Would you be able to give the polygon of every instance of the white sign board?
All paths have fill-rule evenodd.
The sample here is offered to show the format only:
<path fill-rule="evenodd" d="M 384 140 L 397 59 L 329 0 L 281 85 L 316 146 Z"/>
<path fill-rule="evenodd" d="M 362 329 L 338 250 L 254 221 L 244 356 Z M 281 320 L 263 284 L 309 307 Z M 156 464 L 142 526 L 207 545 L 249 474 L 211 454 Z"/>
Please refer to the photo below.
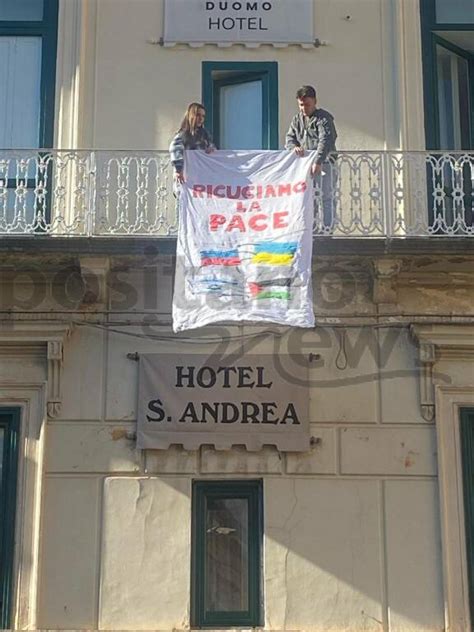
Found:
<path fill-rule="evenodd" d="M 279 44 L 310 44 L 314 43 L 313 24 L 313 0 L 227 0 L 165 0 L 164 35 L 164 44 L 187 43 L 191 44 L 204 43 L 256 43 Z"/>
<path fill-rule="evenodd" d="M 140 354 L 137 446 L 143 449 L 168 449 L 171 444 L 178 444 L 189 450 L 195 450 L 204 444 L 212 444 L 218 449 L 228 449 L 237 444 L 246 446 L 248 450 L 257 451 L 265 445 L 273 445 L 282 451 L 307 451 L 310 447 L 308 415 L 309 409 L 308 367 L 306 362 L 284 354 L 231 356 L 186 354 Z"/>

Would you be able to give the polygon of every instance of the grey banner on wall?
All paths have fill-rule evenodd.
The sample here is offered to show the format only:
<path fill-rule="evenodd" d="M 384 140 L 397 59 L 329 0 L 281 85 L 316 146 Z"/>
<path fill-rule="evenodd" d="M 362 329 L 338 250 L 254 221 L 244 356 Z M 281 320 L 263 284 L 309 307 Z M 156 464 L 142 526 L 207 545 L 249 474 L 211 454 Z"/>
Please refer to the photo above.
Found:
<path fill-rule="evenodd" d="M 164 33 L 163 42 L 165 46 L 177 43 L 186 43 L 190 44 L 205 43 L 227 44 L 238 43 L 295 44 L 314 45 L 313 20 L 313 0 L 238 0 L 165 0 L 164 11 Z"/>
<path fill-rule="evenodd" d="M 218 449 L 227 449 L 235 445 L 245 445 L 248 450 L 257 451 L 265 445 L 273 445 L 282 451 L 308 451 L 310 446 L 309 425 L 309 402 L 307 376 L 308 367 L 305 362 L 285 362 L 281 355 L 247 355 L 237 360 L 194 354 L 145 354 L 140 356 L 139 373 L 137 444 L 141 449 L 166 449 L 172 444 L 179 444 L 191 451 L 204 444 L 213 445 Z"/>

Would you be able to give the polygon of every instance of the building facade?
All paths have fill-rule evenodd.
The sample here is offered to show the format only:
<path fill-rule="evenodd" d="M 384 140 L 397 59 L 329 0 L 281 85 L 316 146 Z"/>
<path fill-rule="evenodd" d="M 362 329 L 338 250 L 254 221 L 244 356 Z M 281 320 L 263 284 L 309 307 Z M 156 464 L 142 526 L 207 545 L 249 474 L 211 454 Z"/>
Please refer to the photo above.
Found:
<path fill-rule="evenodd" d="M 471 0 L 286 0 L 270 2 L 196 2 L 189 0 L 0 0 L 0 435 L 2 439 L 0 565 L 0 613 L 3 629 L 182 630 L 193 628 L 333 631 L 467 631 L 474 614 L 474 441 L 474 197 L 474 7 Z M 171 326 L 177 221 L 167 148 L 189 101 L 205 104 L 208 126 L 221 149 L 279 149 L 296 108 L 295 92 L 302 83 L 316 85 L 319 105 L 334 114 L 338 132 L 337 175 L 332 190 L 336 212 L 331 233 L 315 230 L 313 260 L 314 330 L 230 322 L 175 336 Z M 243 444 L 224 446 L 218 430 L 194 450 L 172 442 L 166 450 L 136 448 L 141 359 L 147 354 L 179 360 L 220 358 L 224 366 L 256 371 L 265 362 L 276 369 L 287 397 L 294 375 L 304 366 L 310 442 L 303 453 L 267 445 L 252 451 Z"/>

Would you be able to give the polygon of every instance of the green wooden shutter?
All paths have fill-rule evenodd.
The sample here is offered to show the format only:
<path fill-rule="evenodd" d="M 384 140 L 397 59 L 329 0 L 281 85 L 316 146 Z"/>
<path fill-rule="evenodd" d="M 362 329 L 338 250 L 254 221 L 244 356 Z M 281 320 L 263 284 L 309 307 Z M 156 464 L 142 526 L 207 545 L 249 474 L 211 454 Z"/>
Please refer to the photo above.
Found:
<path fill-rule="evenodd" d="M 192 604 L 191 612 L 192 626 L 204 628 L 245 627 L 255 627 L 263 625 L 262 602 L 262 570 L 263 526 L 263 486 L 261 480 L 251 481 L 244 480 L 236 481 L 195 481 L 193 485 L 192 562 L 191 600 Z M 248 580 L 245 595 L 246 607 L 237 608 L 231 606 L 223 608 L 210 608 L 205 597 L 211 581 L 209 566 L 206 562 L 209 544 L 209 536 L 214 530 L 222 529 L 220 536 L 224 538 L 231 537 L 230 532 L 236 530 L 219 527 L 208 528 L 207 519 L 208 508 L 216 502 L 230 500 L 245 501 L 248 511 L 245 545 L 247 554 L 247 564 L 241 567 Z M 222 559 L 215 558 L 221 563 Z M 219 590 L 213 594 L 220 594 Z"/>
<path fill-rule="evenodd" d="M 471 619 L 474 617 L 474 409 L 462 409 L 460 417 L 460 428 L 463 478 L 464 509 L 465 517 L 466 541 L 466 549 L 469 588 L 469 596 Z"/>
<path fill-rule="evenodd" d="M 0 430 L 3 440 L 3 444 L 1 452 L 0 501 L 0 625 L 3 630 L 11 627 L 11 616 L 13 575 L 14 544 L 18 458 L 18 443 L 20 423 L 20 408 L 0 408 Z"/>

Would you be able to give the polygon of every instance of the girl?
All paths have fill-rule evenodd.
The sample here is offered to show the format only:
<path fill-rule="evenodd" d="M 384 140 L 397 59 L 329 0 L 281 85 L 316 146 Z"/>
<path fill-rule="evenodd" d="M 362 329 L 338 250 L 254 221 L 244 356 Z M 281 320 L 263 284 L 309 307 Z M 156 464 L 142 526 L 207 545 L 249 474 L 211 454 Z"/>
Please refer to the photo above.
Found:
<path fill-rule="evenodd" d="M 207 153 L 212 153 L 215 149 L 211 136 L 208 131 L 204 128 L 204 123 L 206 114 L 204 106 L 199 103 L 191 103 L 188 107 L 179 130 L 171 142 L 169 149 L 171 158 L 171 162 L 174 168 L 175 195 L 179 189 L 179 187 L 184 181 L 184 150 L 188 149 L 193 150 L 203 150 Z"/>

